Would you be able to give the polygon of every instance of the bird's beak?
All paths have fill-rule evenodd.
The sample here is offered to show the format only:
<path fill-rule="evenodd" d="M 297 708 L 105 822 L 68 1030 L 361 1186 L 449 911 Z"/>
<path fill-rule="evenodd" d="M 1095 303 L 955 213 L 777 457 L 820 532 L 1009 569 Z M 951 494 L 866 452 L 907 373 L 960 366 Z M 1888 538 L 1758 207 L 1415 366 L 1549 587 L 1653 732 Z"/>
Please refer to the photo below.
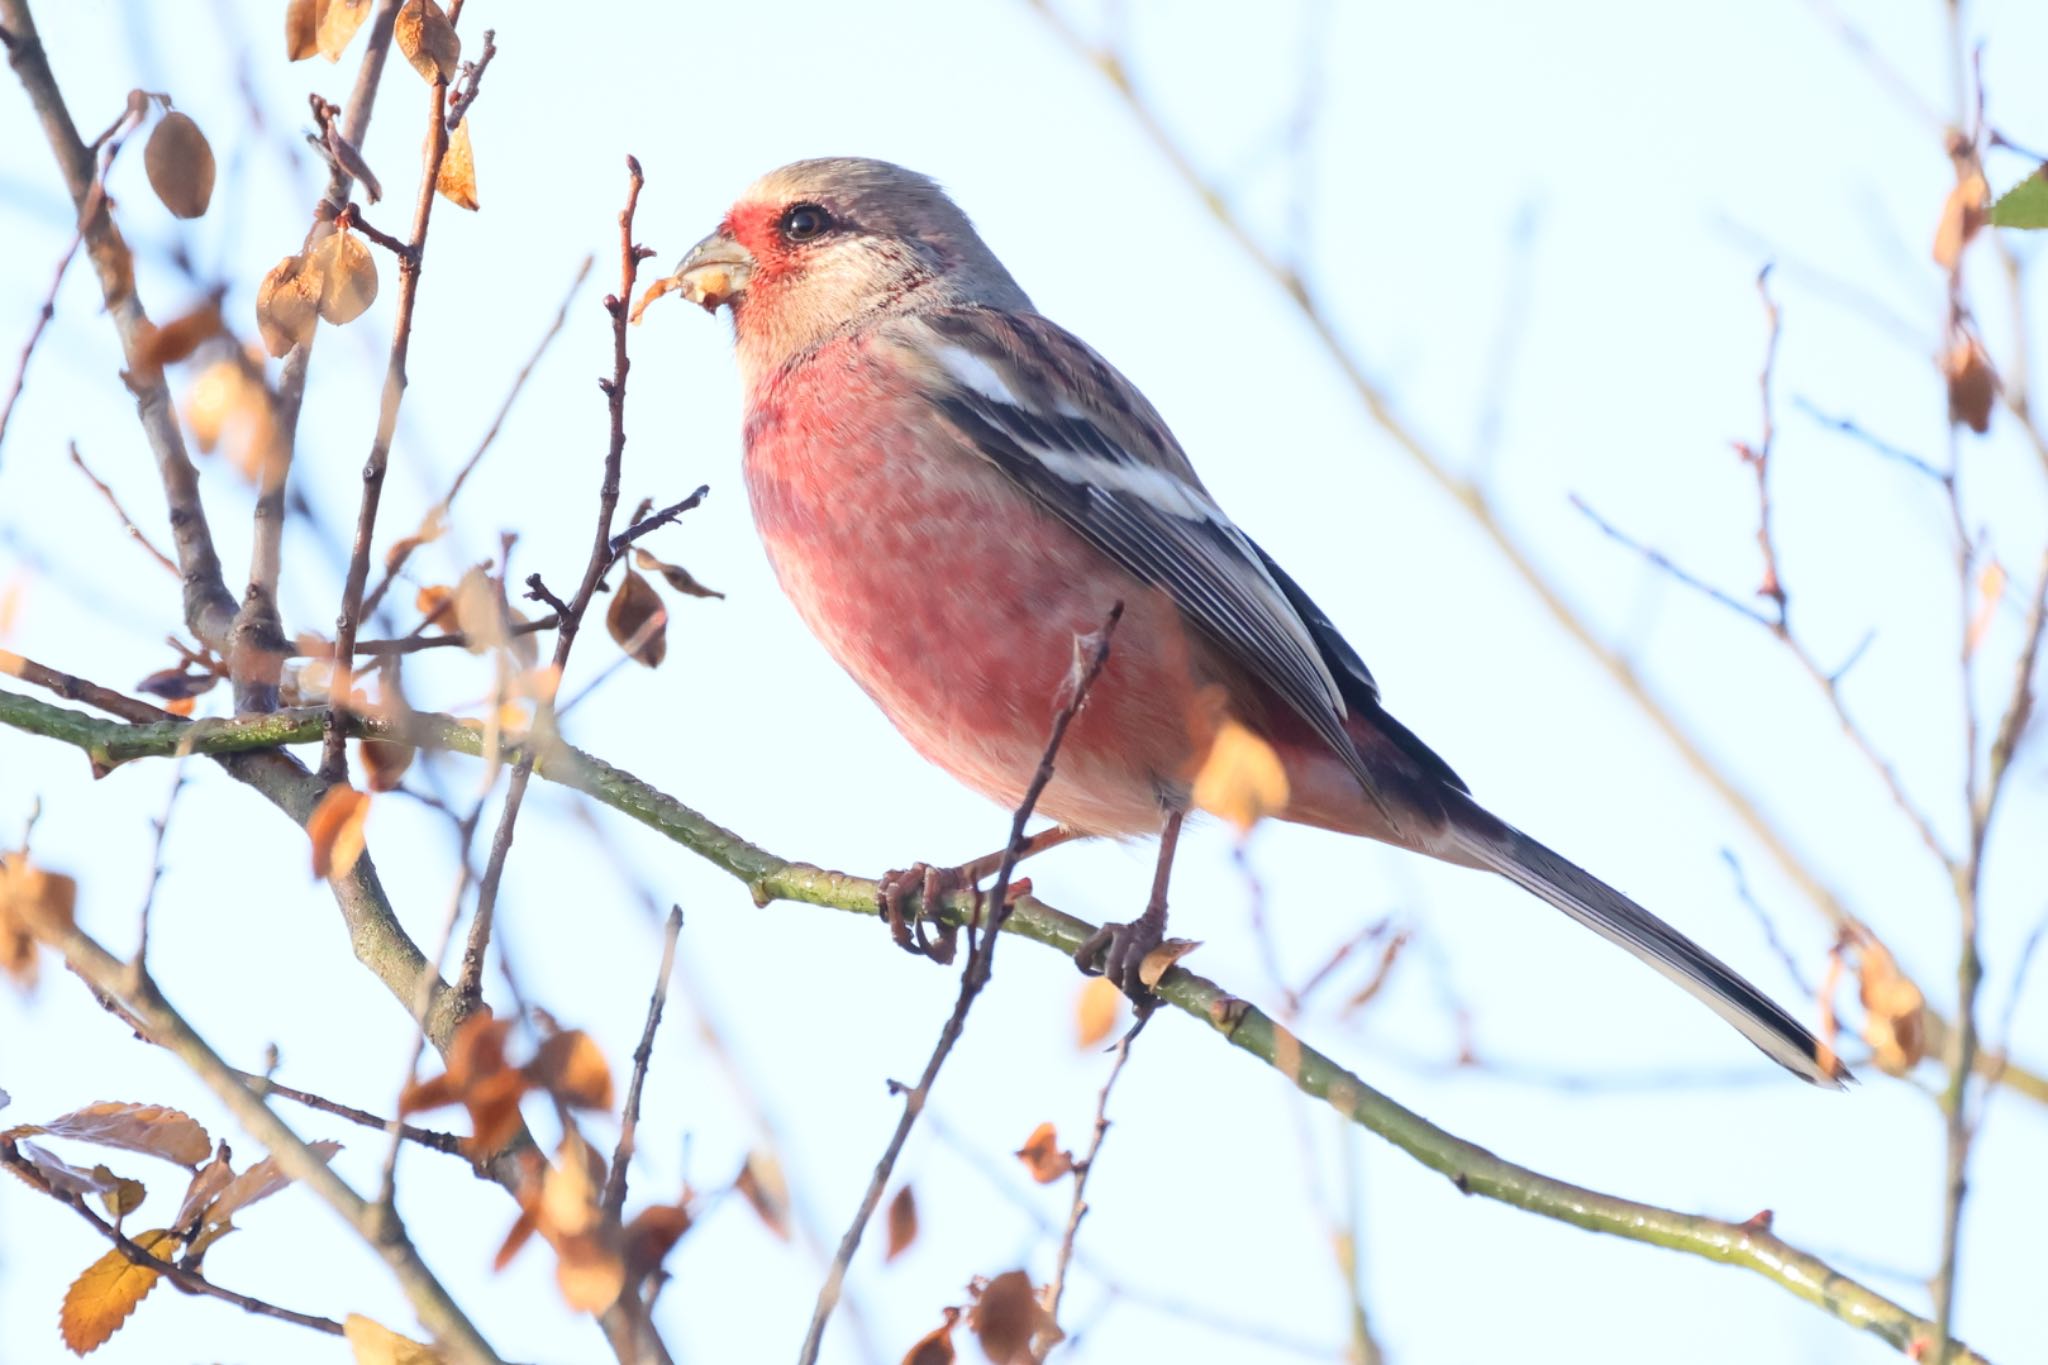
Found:
<path fill-rule="evenodd" d="M 674 276 L 684 297 L 712 312 L 736 299 L 746 288 L 756 262 L 749 251 L 722 229 L 705 237 L 690 250 L 678 266 Z"/>

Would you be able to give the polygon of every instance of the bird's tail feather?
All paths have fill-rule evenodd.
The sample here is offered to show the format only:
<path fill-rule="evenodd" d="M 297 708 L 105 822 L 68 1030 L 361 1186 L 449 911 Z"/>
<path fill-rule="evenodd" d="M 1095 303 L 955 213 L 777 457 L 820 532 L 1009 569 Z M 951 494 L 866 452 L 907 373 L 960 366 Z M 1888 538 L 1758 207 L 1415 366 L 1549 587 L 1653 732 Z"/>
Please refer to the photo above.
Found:
<path fill-rule="evenodd" d="M 1452 814 L 1451 826 L 1456 844 L 1474 863 L 1501 874 L 1595 932 L 1629 951 L 1707 1005 L 1773 1060 L 1812 1084 L 1837 1089 L 1853 1077 L 1833 1053 L 1778 1005 L 1726 965 L 1635 902 L 1540 843 L 1466 800 Z"/>

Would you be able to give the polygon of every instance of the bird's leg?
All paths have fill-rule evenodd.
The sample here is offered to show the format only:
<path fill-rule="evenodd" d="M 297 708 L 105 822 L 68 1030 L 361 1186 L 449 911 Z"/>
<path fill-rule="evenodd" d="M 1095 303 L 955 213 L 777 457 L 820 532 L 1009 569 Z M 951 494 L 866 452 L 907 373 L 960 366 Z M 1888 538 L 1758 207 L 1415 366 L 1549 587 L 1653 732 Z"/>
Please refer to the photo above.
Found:
<path fill-rule="evenodd" d="M 1177 809 L 1166 813 L 1150 898 L 1140 919 L 1127 924 L 1106 924 L 1095 932 L 1075 953 L 1076 963 L 1085 974 L 1102 974 L 1134 1001 L 1143 1005 L 1151 995 L 1140 974 L 1144 958 L 1163 942 L 1167 916 L 1167 894 L 1172 864 L 1185 812 Z"/>
<path fill-rule="evenodd" d="M 881 880 L 877 901 L 893 940 L 905 950 L 947 964 L 954 958 L 957 926 L 939 923 L 935 937 L 926 937 L 925 922 L 934 918 L 936 908 L 945 897 L 959 890 L 977 888 L 982 879 L 999 870 L 1007 853 L 1005 848 L 951 868 L 936 868 L 921 862 L 907 869 L 888 872 Z M 1014 863 L 1082 836 L 1080 831 L 1063 826 L 1053 826 L 1028 837 L 1015 856 Z M 1032 889 L 1029 879 L 1012 879 L 1005 900 L 1012 902 Z M 913 894 L 917 899 L 916 908 L 907 914 Z"/>

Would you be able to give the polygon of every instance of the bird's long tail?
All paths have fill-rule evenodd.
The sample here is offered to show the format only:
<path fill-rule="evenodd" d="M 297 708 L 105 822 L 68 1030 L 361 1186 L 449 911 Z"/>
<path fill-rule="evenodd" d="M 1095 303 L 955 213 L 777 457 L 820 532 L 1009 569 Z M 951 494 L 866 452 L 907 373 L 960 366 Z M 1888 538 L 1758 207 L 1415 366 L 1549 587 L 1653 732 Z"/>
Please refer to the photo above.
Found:
<path fill-rule="evenodd" d="M 1772 1059 L 1811 1084 L 1838 1089 L 1853 1076 L 1827 1048 L 1778 1005 L 1725 964 L 1629 898 L 1459 794 L 1454 794 L 1450 823 L 1453 842 L 1473 863 L 1501 874 L 1595 932 L 1629 951 L 1707 1005 Z"/>

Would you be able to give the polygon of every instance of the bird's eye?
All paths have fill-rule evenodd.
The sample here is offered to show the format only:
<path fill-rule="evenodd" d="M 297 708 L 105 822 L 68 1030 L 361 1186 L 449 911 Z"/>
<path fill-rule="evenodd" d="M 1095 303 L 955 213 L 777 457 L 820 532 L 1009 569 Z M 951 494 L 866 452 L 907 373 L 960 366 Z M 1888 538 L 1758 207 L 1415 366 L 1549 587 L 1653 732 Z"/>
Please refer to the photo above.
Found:
<path fill-rule="evenodd" d="M 789 208 L 781 218 L 781 231 L 785 238 L 792 242 L 807 242 L 822 236 L 832 225 L 831 215 L 819 205 L 808 203 L 800 203 Z"/>

